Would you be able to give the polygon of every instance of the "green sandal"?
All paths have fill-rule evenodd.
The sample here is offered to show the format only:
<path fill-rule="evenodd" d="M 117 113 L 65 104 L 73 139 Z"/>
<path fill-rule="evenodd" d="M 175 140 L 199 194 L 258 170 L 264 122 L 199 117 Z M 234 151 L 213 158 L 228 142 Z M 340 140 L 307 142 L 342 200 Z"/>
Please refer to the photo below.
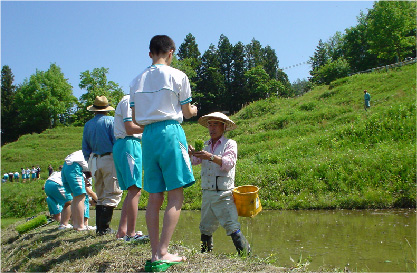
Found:
<path fill-rule="evenodd" d="M 170 267 L 177 264 L 181 264 L 183 262 L 173 262 L 166 260 L 160 260 L 153 262 L 150 261 L 152 260 L 147 260 L 145 266 L 145 271 L 148 272 L 163 272 L 167 270 Z"/>

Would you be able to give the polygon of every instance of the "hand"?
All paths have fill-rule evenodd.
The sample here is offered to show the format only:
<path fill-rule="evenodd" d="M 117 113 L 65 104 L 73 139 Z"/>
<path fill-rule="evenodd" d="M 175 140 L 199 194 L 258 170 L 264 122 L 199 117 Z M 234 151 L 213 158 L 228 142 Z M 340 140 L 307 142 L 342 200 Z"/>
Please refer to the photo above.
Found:
<path fill-rule="evenodd" d="M 92 173 L 89 171 L 85 171 L 82 173 L 84 173 L 87 179 L 90 179 L 88 178 L 92 177 Z"/>
<path fill-rule="evenodd" d="M 188 152 L 190 156 L 193 155 L 194 155 L 195 151 L 194 147 L 190 144 L 188 146 Z"/>
<path fill-rule="evenodd" d="M 192 105 L 191 106 L 193 114 L 193 116 L 197 116 L 198 109 L 196 104 Z"/>
<path fill-rule="evenodd" d="M 209 160 L 212 155 L 212 154 L 204 150 L 200 151 L 196 151 L 192 154 L 196 157 L 204 160 Z"/>

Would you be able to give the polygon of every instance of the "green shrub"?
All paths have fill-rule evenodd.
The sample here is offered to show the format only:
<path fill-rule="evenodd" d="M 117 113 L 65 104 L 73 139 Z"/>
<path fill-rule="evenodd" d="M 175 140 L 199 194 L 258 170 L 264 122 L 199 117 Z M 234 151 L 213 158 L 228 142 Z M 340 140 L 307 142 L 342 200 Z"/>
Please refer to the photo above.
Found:
<path fill-rule="evenodd" d="M 22 234 L 27 232 L 31 230 L 47 223 L 47 219 L 46 215 L 40 215 L 30 220 L 25 223 L 16 226 L 16 232 L 17 230 L 19 234 Z"/>

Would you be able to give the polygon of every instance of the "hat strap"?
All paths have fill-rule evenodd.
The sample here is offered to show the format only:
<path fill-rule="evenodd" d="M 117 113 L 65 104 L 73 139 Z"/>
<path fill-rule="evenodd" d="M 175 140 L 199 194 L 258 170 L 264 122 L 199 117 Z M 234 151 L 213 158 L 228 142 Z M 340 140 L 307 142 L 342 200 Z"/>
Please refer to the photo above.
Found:
<path fill-rule="evenodd" d="M 97 106 L 93 104 L 93 107 L 97 109 L 104 109 L 108 107 L 110 105 L 108 104 L 104 106 Z"/>

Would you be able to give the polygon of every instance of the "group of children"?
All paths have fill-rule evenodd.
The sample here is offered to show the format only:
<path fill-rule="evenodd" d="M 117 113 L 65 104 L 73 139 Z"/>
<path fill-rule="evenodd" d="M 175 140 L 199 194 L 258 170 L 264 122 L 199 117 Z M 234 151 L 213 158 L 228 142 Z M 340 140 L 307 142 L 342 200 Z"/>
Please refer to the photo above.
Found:
<path fill-rule="evenodd" d="M 89 207 L 96 204 L 97 196 L 92 189 L 92 185 L 91 176 L 88 175 L 87 163 L 84 161 L 81 150 L 68 155 L 65 159 L 64 165 L 59 166 L 59 171 L 54 171 L 47 179 L 43 188 L 47 196 L 46 199 L 49 211 L 55 220 L 60 222 L 58 229 L 71 229 L 80 230 L 79 227 L 81 220 L 84 227 L 82 230 L 95 230 L 95 226 L 88 226 L 89 212 Z M 83 191 L 85 195 L 82 201 L 83 201 L 82 212 L 76 209 L 81 206 L 77 202 L 73 202 L 73 197 L 71 187 L 75 188 L 79 191 Z M 68 223 L 72 218 L 72 225 Z M 73 187 L 72 184 L 78 185 Z"/>
<path fill-rule="evenodd" d="M 183 190 L 195 183 L 192 165 L 202 164 L 201 180 L 203 193 L 202 208 L 202 217 L 200 225 L 202 247 L 201 252 L 210 252 L 213 248 L 212 234 L 220 225 L 226 229 L 226 233 L 230 236 L 239 254 L 250 253 L 249 243 L 242 234 L 232 193 L 237 156 L 237 143 L 225 137 L 223 132 L 235 129 L 236 124 L 223 114 L 217 112 L 201 117 L 198 122 L 209 130 L 210 137 L 202 151 L 196 151 L 192 146 L 187 144 L 186 136 L 181 125 L 183 118 L 189 119 L 197 115 L 197 107 L 192 103 L 190 83 L 185 73 L 170 67 L 175 49 L 175 44 L 171 38 L 165 35 L 156 35 L 151 39 L 149 56 L 153 63 L 134 79 L 130 85 L 130 96 L 126 96 L 117 106 L 114 124 L 114 135 L 117 140 L 113 147 L 113 153 L 97 154 L 92 157 L 110 156 L 114 159 L 114 163 L 121 190 L 128 190 L 128 195 L 123 205 L 121 219 L 116 237 L 132 232 L 136 218 L 138 201 L 142 187 L 142 167 L 144 172 L 143 189 L 149 193 L 149 197 L 146 212 L 146 221 L 153 256 L 146 262 L 145 271 L 164 271 L 171 266 L 183 262 L 186 258 L 168 252 L 169 244 L 179 219 L 184 197 Z M 75 202 L 75 196 L 84 197 L 83 193 L 87 193 L 87 182 L 93 174 L 97 179 L 97 171 L 90 173 L 88 168 L 95 169 L 87 161 L 80 150 L 66 157 L 61 174 L 62 183 L 55 181 L 52 175 L 45 185 L 45 190 L 53 185 L 56 193 L 61 192 L 61 197 L 49 195 L 48 207 L 52 213 L 62 212 L 60 228 L 67 228 L 70 210 L 72 215 L 73 228 L 79 230 L 88 230 L 89 226 L 79 229 L 83 216 L 85 221 L 87 211 L 81 212 L 80 208 L 88 207 L 83 198 L 78 198 Z M 97 97 L 93 106 L 102 111 L 115 110 L 109 108 L 106 98 Z M 167 192 L 167 201 L 161 234 L 159 232 L 159 213 L 165 197 L 163 192 Z M 63 189 L 74 196 L 73 201 L 70 195 L 63 195 Z M 136 133 L 142 133 L 141 138 L 135 137 Z M 99 101 L 106 101 L 102 106 Z"/>
<path fill-rule="evenodd" d="M 19 172 L 18 171 L 14 172 L 4 173 L 2 180 L 2 182 L 8 182 L 6 181 L 15 182 L 19 182 L 21 178 L 22 182 L 38 180 L 40 177 L 40 172 L 41 170 L 39 165 L 36 166 L 38 167 L 33 166 L 30 168 L 24 169 L 26 168 L 21 168 L 21 177 Z"/>

